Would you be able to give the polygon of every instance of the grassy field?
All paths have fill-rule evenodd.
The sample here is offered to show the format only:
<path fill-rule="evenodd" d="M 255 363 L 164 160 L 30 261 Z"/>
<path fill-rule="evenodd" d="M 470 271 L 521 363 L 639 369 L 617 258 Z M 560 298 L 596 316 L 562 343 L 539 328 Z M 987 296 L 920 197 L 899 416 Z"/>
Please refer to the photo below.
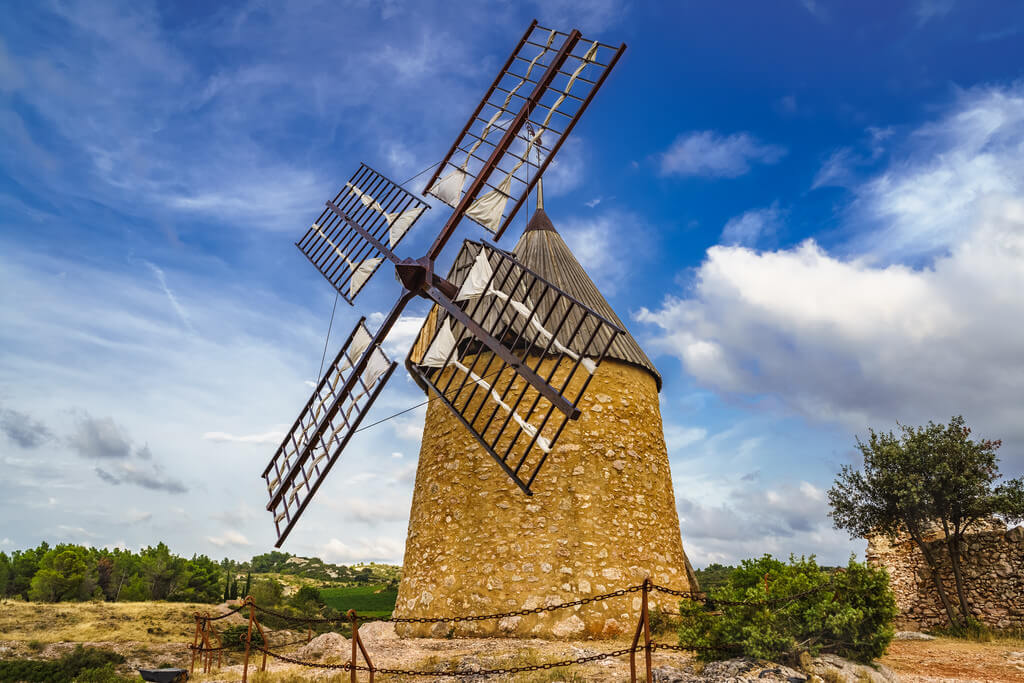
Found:
<path fill-rule="evenodd" d="M 182 642 L 191 640 L 195 627 L 193 615 L 196 611 L 217 614 L 223 611 L 218 605 L 156 602 L 134 602 L 114 603 L 96 602 L 74 603 L 36 603 L 17 601 L 5 601 L 0 607 L 0 640 L 34 640 L 43 643 L 69 642 L 113 641 Z"/>
<path fill-rule="evenodd" d="M 378 617 L 386 617 L 391 615 L 397 599 L 397 589 L 387 589 L 384 584 L 376 585 L 330 588 L 321 590 L 320 595 L 326 604 L 336 609 L 344 611 L 354 609 L 359 615 Z"/>

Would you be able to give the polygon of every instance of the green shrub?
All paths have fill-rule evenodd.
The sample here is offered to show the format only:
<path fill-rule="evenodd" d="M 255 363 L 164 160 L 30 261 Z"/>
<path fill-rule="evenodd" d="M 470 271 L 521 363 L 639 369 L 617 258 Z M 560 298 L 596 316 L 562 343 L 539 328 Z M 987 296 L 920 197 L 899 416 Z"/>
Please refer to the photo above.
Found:
<path fill-rule="evenodd" d="M 703 569 L 696 569 L 694 573 L 702 590 L 708 591 L 726 584 L 730 575 L 734 572 L 736 568 L 732 566 L 723 565 L 716 563 L 712 563 Z"/>
<path fill-rule="evenodd" d="M 678 631 L 681 622 L 678 616 L 669 612 L 664 611 L 656 606 L 649 611 L 649 623 L 652 634 L 661 635 Z"/>
<path fill-rule="evenodd" d="M 325 604 L 318 589 L 311 586 L 302 586 L 290 599 L 292 606 L 305 611 L 316 611 Z"/>
<path fill-rule="evenodd" d="M 73 679 L 73 683 L 133 683 L 138 680 L 138 676 L 124 676 L 118 673 L 112 664 L 107 664 L 101 667 L 86 669 L 81 672 Z"/>
<path fill-rule="evenodd" d="M 0 681 L 24 681 L 32 683 L 65 683 L 78 680 L 94 683 L 105 683 L 109 681 L 126 680 L 121 678 L 110 679 L 109 675 L 117 676 L 113 666 L 125 663 L 125 658 L 117 653 L 95 648 L 87 648 L 79 645 L 72 651 L 55 660 L 41 660 L 21 659 L 0 661 Z M 96 676 L 109 674 L 107 678 L 87 678 L 98 670 L 102 670 Z"/>
<path fill-rule="evenodd" d="M 709 648 L 697 651 L 702 660 L 723 659 L 741 654 L 761 659 L 795 661 L 800 652 L 807 651 L 814 655 L 825 651 L 865 663 L 883 655 L 894 634 L 892 622 L 898 612 L 886 573 L 851 559 L 846 568 L 831 575 L 823 571 L 812 558 L 790 558 L 788 565 L 767 555 L 761 558 L 744 561 L 729 577 L 724 586 L 710 590 L 707 605 L 685 600 L 680 606 L 682 623 L 679 629 L 680 644 Z M 752 604 L 731 606 L 728 602 L 747 602 Z M 764 604 L 766 600 L 778 601 L 773 604 Z"/>
<path fill-rule="evenodd" d="M 221 641 L 224 647 L 237 650 L 244 650 L 245 648 L 248 631 L 248 624 L 238 624 L 227 627 L 220 632 Z M 260 630 L 254 626 L 251 635 L 251 641 L 252 645 L 262 647 L 264 643 L 262 635 Z"/>

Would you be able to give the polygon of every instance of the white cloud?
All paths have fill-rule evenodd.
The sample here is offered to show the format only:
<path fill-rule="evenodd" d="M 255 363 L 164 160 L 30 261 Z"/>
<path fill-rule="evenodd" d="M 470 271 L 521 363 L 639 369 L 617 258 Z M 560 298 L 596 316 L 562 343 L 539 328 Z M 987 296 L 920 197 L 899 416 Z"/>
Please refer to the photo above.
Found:
<path fill-rule="evenodd" d="M 168 285 L 164 271 L 154 264 L 148 261 L 144 261 L 157 279 L 162 289 L 173 309 L 185 327 L 190 331 L 195 332 L 188 314 Z"/>
<path fill-rule="evenodd" d="M 586 178 L 586 170 L 589 164 L 588 159 L 587 148 L 583 140 L 575 136 L 567 139 L 552 162 L 545 171 L 543 178 L 544 193 L 546 197 L 556 197 L 565 195 L 580 187 Z"/>
<path fill-rule="evenodd" d="M 914 11 L 918 20 L 918 25 L 922 25 L 933 19 L 941 18 L 948 14 L 953 8 L 955 4 L 955 0 L 917 0 L 916 6 Z"/>
<path fill-rule="evenodd" d="M 407 521 L 410 508 L 409 501 L 404 499 L 400 500 L 390 498 L 385 500 L 356 497 L 352 497 L 345 500 L 343 508 L 348 519 L 365 523 L 374 526 L 383 523 L 390 522 Z"/>
<path fill-rule="evenodd" d="M 256 444 L 279 445 L 284 436 L 284 431 L 272 431 L 261 433 L 246 435 L 235 435 L 224 432 L 215 431 L 203 433 L 202 439 L 215 442 L 226 442 Z"/>
<path fill-rule="evenodd" d="M 385 352 L 393 359 L 402 362 L 411 348 L 425 320 L 425 316 L 402 314 L 397 320 L 382 345 Z M 367 318 L 371 325 L 371 331 L 373 333 L 386 316 L 382 313 L 376 312 Z"/>
<path fill-rule="evenodd" d="M 857 189 L 854 219 L 870 218 L 871 238 L 857 241 L 863 254 L 843 258 L 829 253 L 811 239 L 793 248 L 762 253 L 743 247 L 713 246 L 697 272 L 691 296 L 670 296 L 656 311 L 642 310 L 638 318 L 662 328 L 655 345 L 680 357 L 686 370 L 705 386 L 729 394 L 763 398 L 789 412 L 862 432 L 868 425 L 887 429 L 897 420 L 916 423 L 962 413 L 988 438 L 1024 439 L 1024 429 L 1017 414 L 1020 387 L 1024 385 L 1024 191 L 1024 177 L 1019 162 L 1024 146 L 1024 93 L 1019 87 L 964 92 L 948 116 L 915 132 L 903 159 Z M 946 246 L 929 264 L 915 267 L 879 261 L 897 254 L 932 252 L 939 246 Z"/>
<path fill-rule="evenodd" d="M 629 3 L 624 0 L 533 0 L 542 26 L 562 26 L 571 25 L 577 27 L 586 34 L 603 32 L 622 21 L 629 12 Z"/>
<path fill-rule="evenodd" d="M 612 296 L 625 283 L 652 251 L 656 232 L 644 219 L 635 214 L 615 209 L 601 211 L 558 221 L 556 228 L 580 263 L 603 294 Z M 630 235 L 628 259 L 621 252 L 621 235 Z"/>
<path fill-rule="evenodd" d="M 811 189 L 816 189 L 822 187 L 848 187 L 854 183 L 853 167 L 856 163 L 852 148 L 844 147 L 834 151 L 823 163 L 812 183 Z"/>
<path fill-rule="evenodd" d="M 396 436 L 401 439 L 417 442 L 422 440 L 424 426 L 423 417 L 418 418 L 414 417 L 409 419 L 396 418 L 389 421 Z"/>
<path fill-rule="evenodd" d="M 401 563 L 404 555 L 404 543 L 389 537 L 378 537 L 373 539 L 361 538 L 350 544 L 333 537 L 326 543 L 318 548 L 318 555 L 327 562 L 336 563 L 366 562 L 373 561 L 395 563 Z"/>
<path fill-rule="evenodd" d="M 896 258 L 947 252 L 953 247 L 972 239 L 1007 198 L 1021 197 L 1024 192 L 1024 166 L 1019 162 L 1024 154 L 1024 83 L 1006 88 L 988 87 L 959 92 L 953 110 L 936 122 L 923 126 L 911 135 L 903 158 L 896 161 L 886 170 L 858 187 L 852 220 L 872 228 L 856 245 L 858 251 Z"/>
<path fill-rule="evenodd" d="M 713 131 L 698 131 L 679 136 L 660 158 L 660 173 L 666 176 L 693 176 L 735 178 L 748 173 L 754 164 L 774 164 L 780 161 L 787 151 L 783 146 L 762 143 L 750 134 L 745 132 L 723 136 Z"/>
<path fill-rule="evenodd" d="M 765 486 L 747 485 L 731 489 L 723 496 L 695 496 L 691 493 L 677 496 L 677 506 L 686 551 L 692 562 L 699 567 L 714 561 L 733 564 L 742 559 L 768 553 L 785 558 L 790 553 L 810 555 L 814 554 L 833 562 L 842 562 L 850 552 L 860 552 L 864 541 L 847 539 L 832 529 L 827 515 L 828 504 L 823 490 L 807 481 L 800 481 L 796 484 L 788 483 Z"/>
<path fill-rule="evenodd" d="M 776 201 L 771 206 L 760 209 L 753 209 L 733 218 L 729 219 L 723 229 L 720 239 L 721 244 L 730 245 L 755 246 L 764 236 L 773 236 L 781 225 L 782 212 Z"/>
<path fill-rule="evenodd" d="M 678 425 L 669 424 L 665 424 L 664 429 L 664 434 L 667 446 L 670 452 L 685 448 L 707 437 L 707 429 L 696 427 L 686 427 Z"/>
<path fill-rule="evenodd" d="M 241 533 L 231 529 L 224 531 L 221 535 L 216 537 L 212 536 L 207 536 L 207 541 L 218 547 L 233 546 L 247 546 L 251 545 L 250 541 Z"/>

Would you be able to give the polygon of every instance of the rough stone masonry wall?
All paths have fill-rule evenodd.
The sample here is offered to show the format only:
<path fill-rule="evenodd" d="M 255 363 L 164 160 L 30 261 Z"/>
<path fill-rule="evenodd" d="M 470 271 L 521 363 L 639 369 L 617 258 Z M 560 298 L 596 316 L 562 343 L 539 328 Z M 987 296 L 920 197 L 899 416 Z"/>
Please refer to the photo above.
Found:
<path fill-rule="evenodd" d="M 524 495 L 440 401 L 433 401 L 428 409 L 415 486 L 403 570 L 395 616 L 442 616 L 496 613 L 556 604 L 639 584 L 649 575 L 654 582 L 679 590 L 689 590 L 688 563 L 683 550 L 655 382 L 648 372 L 608 359 L 598 369 L 580 406 L 581 419 L 570 421 L 534 483 L 532 498 Z M 639 593 L 538 615 L 456 624 L 455 635 L 505 635 L 554 637 L 609 636 L 632 631 L 640 610 Z M 448 624 L 433 626 L 403 625 L 402 635 L 438 635 L 448 633 Z M 679 598 L 653 592 L 650 606 L 675 611 Z"/>
<path fill-rule="evenodd" d="M 966 555 L 962 564 L 968 599 L 976 617 L 985 624 L 997 628 L 1024 628 L 1024 526 L 1011 529 L 988 529 L 967 535 L 965 542 Z M 923 629 L 949 624 L 921 552 L 911 540 L 890 543 L 884 536 L 869 539 L 867 558 L 872 565 L 888 569 L 900 612 L 897 623 L 898 628 Z M 930 541 L 949 598 L 958 610 L 954 580 L 944 540 L 937 539 Z"/>

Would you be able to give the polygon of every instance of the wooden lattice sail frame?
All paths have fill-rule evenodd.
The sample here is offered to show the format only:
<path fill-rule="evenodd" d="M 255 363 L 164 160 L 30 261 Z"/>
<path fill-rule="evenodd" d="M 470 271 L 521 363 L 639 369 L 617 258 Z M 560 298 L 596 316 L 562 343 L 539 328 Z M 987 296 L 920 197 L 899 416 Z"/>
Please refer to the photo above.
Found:
<path fill-rule="evenodd" d="M 454 300 L 477 326 L 511 350 L 511 359 L 490 352 L 471 328 L 438 306 L 431 311 L 407 359 L 406 367 L 431 394 L 442 400 L 524 493 L 531 494 L 530 487 L 569 419 L 579 417 L 577 405 L 596 370 L 621 329 L 521 264 L 513 255 L 483 243 L 466 241 L 451 271 L 462 276 L 450 279 L 460 287 Z M 553 401 L 521 377 L 527 367 L 555 391 L 560 401 Z"/>

